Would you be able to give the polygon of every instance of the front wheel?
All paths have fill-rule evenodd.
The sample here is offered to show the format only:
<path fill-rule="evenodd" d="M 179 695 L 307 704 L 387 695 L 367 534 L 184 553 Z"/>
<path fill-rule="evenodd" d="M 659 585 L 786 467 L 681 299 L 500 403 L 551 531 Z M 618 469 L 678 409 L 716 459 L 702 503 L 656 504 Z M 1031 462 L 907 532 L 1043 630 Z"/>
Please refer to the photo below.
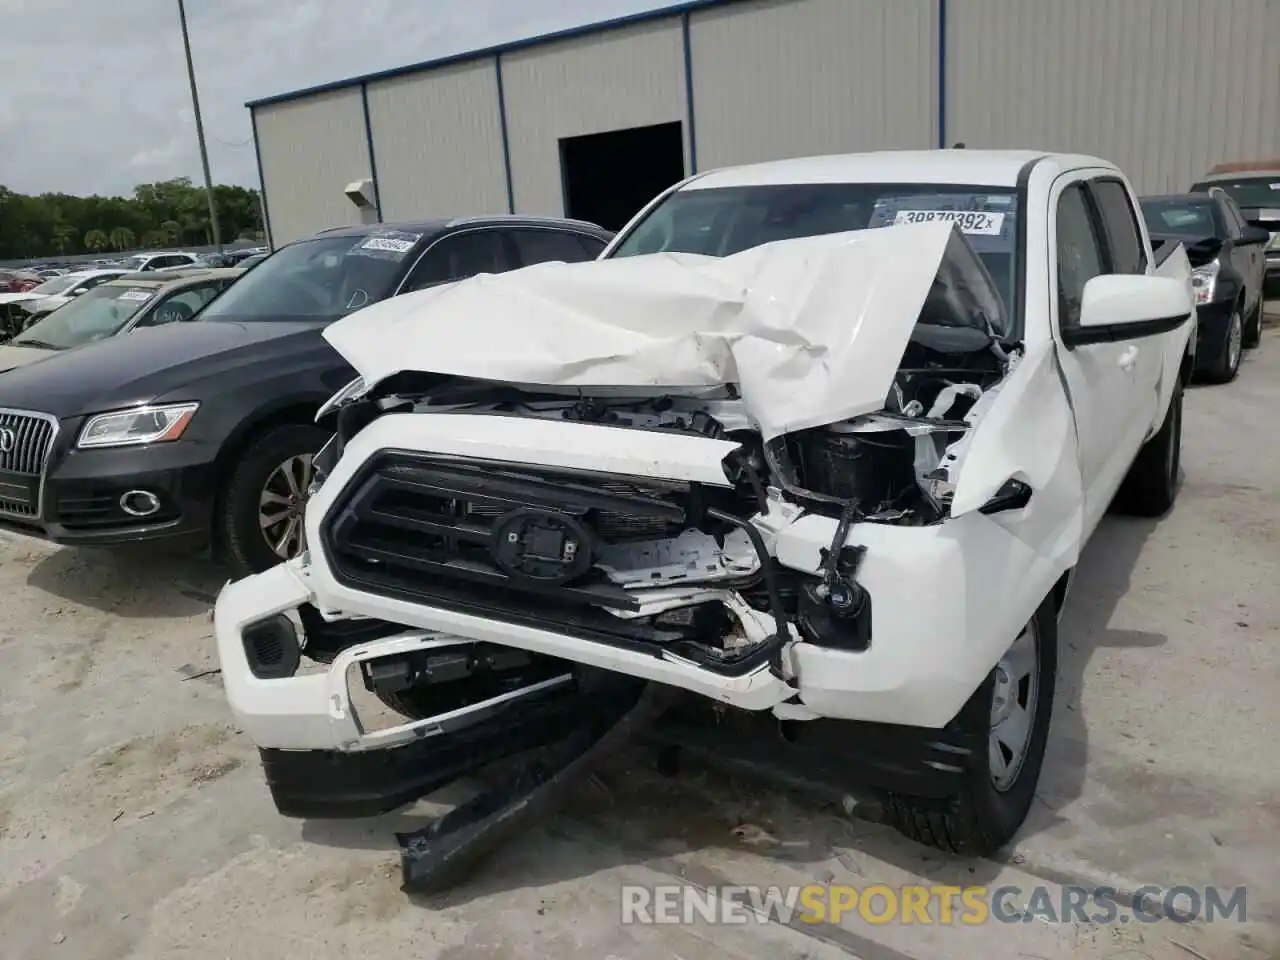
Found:
<path fill-rule="evenodd" d="M 988 856 L 1011 841 L 1030 810 L 1043 764 L 1051 719 L 1057 668 L 1057 622 L 1055 602 L 1052 595 L 1045 600 L 953 722 L 953 726 L 986 746 L 971 755 L 963 786 L 958 794 L 941 803 L 896 795 L 890 797 L 890 811 L 895 828 L 914 841 L 965 856 Z"/>
<path fill-rule="evenodd" d="M 1245 324 L 1240 308 L 1235 308 L 1231 313 L 1221 346 L 1205 373 L 1205 378 L 1208 382 L 1221 384 L 1230 382 L 1235 379 L 1238 373 L 1245 339 Z"/>
<path fill-rule="evenodd" d="M 1263 298 L 1260 296 L 1249 321 L 1246 325 L 1243 334 L 1243 348 L 1252 349 L 1260 346 L 1264 304 Z"/>
<path fill-rule="evenodd" d="M 232 470 L 222 495 L 218 523 L 226 558 L 238 576 L 245 576 L 265 570 L 300 553 L 305 545 L 303 522 L 307 494 L 312 478 L 312 459 L 330 435 L 319 428 L 301 425 L 281 425 L 268 430 L 251 443 Z"/>

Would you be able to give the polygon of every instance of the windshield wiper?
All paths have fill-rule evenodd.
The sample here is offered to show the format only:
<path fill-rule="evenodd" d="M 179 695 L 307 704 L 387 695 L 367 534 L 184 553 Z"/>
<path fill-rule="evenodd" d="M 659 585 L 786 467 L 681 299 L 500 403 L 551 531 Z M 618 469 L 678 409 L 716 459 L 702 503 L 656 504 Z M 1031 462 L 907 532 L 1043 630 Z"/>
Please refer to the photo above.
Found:
<path fill-rule="evenodd" d="M 11 344 L 19 346 L 28 346 L 41 349 L 61 350 L 68 349 L 64 346 L 58 345 L 37 339 L 27 339 L 21 340 L 15 339 L 10 341 Z"/>

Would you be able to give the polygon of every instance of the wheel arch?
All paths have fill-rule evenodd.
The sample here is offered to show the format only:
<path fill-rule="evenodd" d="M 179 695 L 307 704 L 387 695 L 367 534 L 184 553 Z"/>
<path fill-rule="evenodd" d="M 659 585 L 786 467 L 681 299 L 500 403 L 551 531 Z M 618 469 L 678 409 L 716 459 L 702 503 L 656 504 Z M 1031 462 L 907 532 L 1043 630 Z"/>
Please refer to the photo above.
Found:
<path fill-rule="evenodd" d="M 214 498 L 211 525 L 216 541 L 217 519 L 223 510 L 227 481 L 243 453 L 261 436 L 270 430 L 280 426 L 314 426 L 316 412 L 328 397 L 314 395 L 297 395 L 281 398 L 273 403 L 257 408 L 240 421 L 222 444 L 214 464 Z"/>

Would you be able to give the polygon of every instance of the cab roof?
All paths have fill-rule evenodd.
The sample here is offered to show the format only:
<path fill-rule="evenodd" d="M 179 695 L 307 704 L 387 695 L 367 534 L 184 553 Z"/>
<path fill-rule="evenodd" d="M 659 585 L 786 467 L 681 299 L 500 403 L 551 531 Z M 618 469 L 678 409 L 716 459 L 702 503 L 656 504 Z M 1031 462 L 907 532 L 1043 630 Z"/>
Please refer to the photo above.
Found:
<path fill-rule="evenodd" d="M 1111 163 L 1095 157 L 1022 150 L 981 150 L 954 148 L 910 151 L 884 151 L 787 159 L 720 169 L 696 176 L 681 189 L 691 190 L 727 187 L 833 183 L 892 183 L 959 184 L 1012 188 L 1017 185 L 1020 173 L 1029 163 L 1039 160 L 1050 162 L 1064 169 L 1086 166 L 1113 167 Z"/>

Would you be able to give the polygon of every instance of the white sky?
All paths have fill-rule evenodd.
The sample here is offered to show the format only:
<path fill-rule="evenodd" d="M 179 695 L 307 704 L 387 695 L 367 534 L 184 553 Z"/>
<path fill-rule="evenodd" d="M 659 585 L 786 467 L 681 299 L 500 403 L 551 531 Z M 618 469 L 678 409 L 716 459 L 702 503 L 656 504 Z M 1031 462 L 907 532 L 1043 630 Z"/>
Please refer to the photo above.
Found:
<path fill-rule="evenodd" d="M 135 184 L 188 175 L 198 183 L 201 173 L 175 0 L 0 0 L 0 184 L 23 193 L 129 194 Z M 258 185 L 247 100 L 671 4 L 671 0 L 186 0 L 187 17 L 214 182 Z"/>

